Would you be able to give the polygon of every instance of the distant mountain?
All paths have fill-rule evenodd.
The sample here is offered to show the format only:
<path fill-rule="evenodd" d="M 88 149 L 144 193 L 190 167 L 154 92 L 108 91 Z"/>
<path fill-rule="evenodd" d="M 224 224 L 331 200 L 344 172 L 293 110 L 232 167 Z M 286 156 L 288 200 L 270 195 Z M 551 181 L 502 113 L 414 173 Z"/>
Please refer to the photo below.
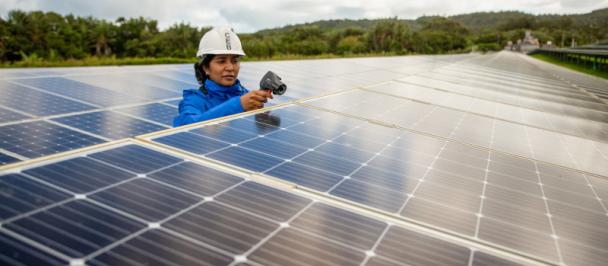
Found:
<path fill-rule="evenodd" d="M 342 19 L 322 20 L 314 22 L 305 23 L 292 25 L 288 25 L 283 27 L 270 29 L 266 29 L 256 32 L 257 34 L 261 34 L 263 35 L 273 33 L 279 33 L 291 30 L 292 29 L 300 27 L 317 27 L 322 30 L 340 30 L 350 28 L 357 28 L 361 29 L 366 30 L 373 28 L 376 24 L 382 21 L 390 20 L 394 20 L 396 18 L 385 18 L 383 19 L 360 19 L 356 20 L 350 19 Z M 408 23 L 413 28 L 418 28 L 417 24 L 414 20 L 398 19 L 399 21 L 403 21 Z"/>
<path fill-rule="evenodd" d="M 608 27 L 608 7 L 583 14 L 562 15 L 552 14 L 533 15 L 518 11 L 482 12 L 450 16 L 450 18 L 462 24 L 469 29 L 474 32 L 485 30 L 493 30 L 514 20 L 532 20 L 538 23 L 555 20 L 560 18 L 571 19 L 575 27 L 582 24 L 593 24 L 601 27 L 603 26 Z M 279 28 L 267 29 L 256 32 L 261 35 L 286 31 L 298 27 L 315 26 L 322 30 L 339 30 L 347 28 L 358 28 L 366 30 L 371 28 L 379 22 L 387 20 L 393 20 L 396 18 L 385 18 L 381 19 L 361 19 L 357 20 L 349 19 L 342 19 L 322 20 L 314 22 L 284 26 Z M 403 21 L 409 24 L 411 29 L 416 30 L 421 29 L 421 23 L 434 17 L 435 16 L 423 16 L 414 20 L 402 19 L 397 20 Z"/>
<path fill-rule="evenodd" d="M 467 14 L 451 16 L 450 18 L 462 24 L 469 29 L 473 31 L 477 31 L 485 29 L 495 29 L 504 24 L 512 20 L 527 19 L 534 18 L 534 15 L 528 14 L 518 11 L 503 11 L 499 12 L 479 12 Z"/>

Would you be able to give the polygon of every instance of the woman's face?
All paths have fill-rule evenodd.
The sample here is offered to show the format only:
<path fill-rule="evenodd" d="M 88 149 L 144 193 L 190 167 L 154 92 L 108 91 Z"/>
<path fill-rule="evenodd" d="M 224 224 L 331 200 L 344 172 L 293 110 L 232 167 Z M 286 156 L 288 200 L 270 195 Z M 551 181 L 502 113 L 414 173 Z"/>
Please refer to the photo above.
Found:
<path fill-rule="evenodd" d="M 204 66 L 203 69 L 209 78 L 210 79 L 219 84 L 225 86 L 230 86 L 235 84 L 240 68 L 240 64 L 241 56 L 237 55 L 221 54 L 215 56 L 210 62 L 209 67 Z"/>

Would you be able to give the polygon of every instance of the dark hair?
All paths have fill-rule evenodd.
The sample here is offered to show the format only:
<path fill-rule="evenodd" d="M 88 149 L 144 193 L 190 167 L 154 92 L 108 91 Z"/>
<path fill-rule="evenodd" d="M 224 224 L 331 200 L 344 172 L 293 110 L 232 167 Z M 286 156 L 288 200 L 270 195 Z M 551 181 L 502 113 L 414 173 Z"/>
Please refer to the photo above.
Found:
<path fill-rule="evenodd" d="M 208 77 L 204 71 L 203 67 L 205 67 L 209 68 L 211 60 L 216 56 L 213 54 L 209 54 L 204 56 L 202 56 L 204 57 L 194 64 L 194 66 L 195 76 L 200 86 L 199 89 L 200 90 L 205 94 L 207 94 L 207 90 L 205 87 L 205 82 L 208 78 Z"/>

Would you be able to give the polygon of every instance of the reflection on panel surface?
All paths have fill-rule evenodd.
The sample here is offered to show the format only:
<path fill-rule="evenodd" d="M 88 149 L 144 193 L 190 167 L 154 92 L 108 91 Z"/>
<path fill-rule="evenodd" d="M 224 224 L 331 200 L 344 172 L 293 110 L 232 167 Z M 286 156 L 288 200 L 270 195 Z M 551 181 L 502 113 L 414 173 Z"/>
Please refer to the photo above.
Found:
<path fill-rule="evenodd" d="M 448 121 L 437 115 L 438 120 L 433 122 L 422 120 L 410 122 L 417 131 L 432 130 L 443 132 L 448 140 L 383 126 L 296 105 L 265 112 L 263 116 L 274 117 L 275 122 L 262 127 L 259 120 L 253 115 L 190 129 L 186 131 L 151 138 L 155 141 L 182 149 L 196 155 L 209 158 L 281 179 L 336 197 L 468 237 L 516 250 L 554 262 L 559 262 L 562 251 L 557 249 L 558 242 L 553 236 L 585 246 L 602 247 L 591 238 L 579 237 L 570 232 L 585 232 L 562 224 L 571 223 L 595 224 L 607 222 L 605 204 L 595 196 L 598 191 L 603 191 L 608 183 L 600 178 L 525 158 L 451 141 L 452 136 L 473 137 L 465 131 L 464 123 L 471 123 L 470 127 L 479 126 L 479 121 L 467 119 L 465 112 Z M 568 214 L 554 213 L 554 205 L 587 214 L 585 221 L 573 216 L 563 218 L 566 222 L 560 223 L 558 219 Z M 186 147 L 165 141 L 171 137 L 188 134 L 191 146 Z M 428 118 L 443 111 L 431 108 L 422 117 Z M 487 144 L 500 140 L 489 130 Z M 534 137 L 533 129 L 524 130 L 523 137 Z M 502 121 L 492 121 L 490 125 L 502 123 L 506 126 L 514 126 Z M 382 113 L 370 114 L 381 118 L 389 116 Z M 461 259 L 469 259 L 466 251 Z M 538 138 L 538 147 L 545 147 Z M 516 129 L 511 133 L 501 134 L 514 136 Z M 336 109 L 342 108 L 334 103 Z M 360 97 L 367 100 L 371 97 Z"/>
<path fill-rule="evenodd" d="M 528 264 L 601 265 L 606 259 L 608 181 L 607 106 L 599 99 L 608 83 L 548 66 L 521 55 L 505 52 L 483 55 L 421 56 L 243 63 L 239 79 L 248 88 L 254 90 L 267 69 L 279 74 L 290 88 L 284 96 L 278 96 L 266 107 L 310 97 L 307 101 L 208 123 L 154 133 L 170 127 L 184 89 L 197 88 L 190 65 L 19 70 L 0 71 L 0 165 L 9 171 L 0 173 L 1 264 L 26 263 L 108 265 L 152 264 L 275 265 L 312 264 L 367 265 L 510 265 Z M 88 151 L 78 151 L 40 161 L 26 160 L 145 133 L 153 133 Z"/>
<path fill-rule="evenodd" d="M 481 256 L 486 260 L 498 258 L 481 251 L 473 253 L 467 244 L 446 241 L 431 235 L 421 233 L 299 195 L 238 177 L 231 174 L 138 145 L 128 144 L 100 151 L 95 150 L 77 157 L 51 162 L 25 169 L 24 174 L 0 175 L 2 191 L 29 191 L 30 197 L 39 197 L 39 205 L 25 204 L 23 209 L 5 214 L 0 239 L 4 264 L 25 263 L 62 264 L 83 261 L 91 265 L 121 264 L 121 265 L 178 263 L 182 265 L 228 265 L 236 261 L 271 265 L 335 263 L 341 265 L 375 264 L 379 262 L 392 263 L 411 263 L 424 261 L 433 264 L 454 263 Z M 79 181 L 69 182 L 58 169 L 72 169 L 71 165 L 82 166 L 79 180 L 97 182 L 96 186 L 78 186 Z M 138 168 L 126 169 L 119 157 L 142 158 Z M 2 199 L 3 206 L 15 206 L 23 196 L 9 194 Z M 417 254 L 431 254 L 449 252 L 441 257 L 427 256 L 422 260 Z M 407 248 L 411 253 L 395 253 L 393 248 L 400 250 Z"/>
<path fill-rule="evenodd" d="M 397 98 L 383 94 L 364 91 L 353 91 L 306 102 L 308 104 L 325 109 L 359 117 L 374 120 L 425 133 L 474 145 L 497 150 L 602 175 L 608 175 L 608 167 L 597 166 L 597 158 L 608 163 L 606 158 L 608 147 L 606 143 L 573 136 L 494 118 L 423 103 L 403 98 Z M 584 153 L 581 145 L 587 146 Z"/>
<path fill-rule="evenodd" d="M 32 158 L 48 155 L 102 143 L 104 140 L 53 124 L 43 121 L 38 121 L 34 122 L 29 122 L 25 123 L 0 126 L 0 148 L 25 157 Z"/>

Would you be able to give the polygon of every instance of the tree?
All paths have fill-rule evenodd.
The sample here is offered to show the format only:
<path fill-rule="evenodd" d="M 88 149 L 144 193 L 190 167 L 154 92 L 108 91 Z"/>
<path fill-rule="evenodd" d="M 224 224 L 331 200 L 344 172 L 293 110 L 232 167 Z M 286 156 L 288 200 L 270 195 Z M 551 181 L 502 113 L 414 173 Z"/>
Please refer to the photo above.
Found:
<path fill-rule="evenodd" d="M 399 53 L 405 53 L 410 47 L 410 41 L 411 35 L 409 27 L 405 22 L 400 21 L 395 18 L 378 22 L 371 30 L 368 35 L 368 44 L 371 51 L 380 52 L 380 51 L 387 52 L 393 51 Z"/>
<path fill-rule="evenodd" d="M 337 45 L 336 48 L 337 53 L 340 54 L 361 53 L 366 52 L 367 48 L 362 40 L 362 38 L 357 36 L 349 36 L 340 40 Z"/>
<path fill-rule="evenodd" d="M 517 29 L 527 29 L 531 30 L 537 28 L 537 23 L 535 18 L 531 15 L 524 14 L 520 14 L 520 15 L 511 18 L 506 22 L 499 26 L 498 29 L 502 31 L 507 31 Z"/>
<path fill-rule="evenodd" d="M 285 34 L 281 35 L 279 44 L 281 49 L 278 50 L 283 53 L 292 54 L 315 55 L 325 53 L 329 51 L 329 46 L 326 40 L 326 36 L 322 30 L 315 26 L 307 26 L 303 27 L 298 27 L 290 30 Z"/>
<path fill-rule="evenodd" d="M 509 41 L 515 42 L 523 37 L 526 30 L 532 30 L 534 35 L 543 43 L 550 41 L 563 46 L 570 46 L 573 39 L 580 45 L 595 43 L 608 39 L 608 8 L 586 14 L 574 15 L 531 15 L 519 12 L 484 12 L 450 17 L 428 16 L 413 20 L 407 20 L 394 18 L 373 20 L 327 20 L 260 31 L 252 34 L 240 34 L 245 51 L 250 57 L 270 57 L 282 54 L 313 55 L 328 53 L 344 55 L 370 52 L 415 53 L 446 53 L 467 51 L 473 43 L 481 50 L 501 49 Z M 158 29 L 157 20 L 140 17 L 134 18 L 119 18 L 113 21 L 70 15 L 63 15 L 51 12 L 11 10 L 6 18 L 0 18 L 0 62 L 11 62 L 22 60 L 58 60 L 91 56 L 142 57 L 170 57 L 193 58 L 200 38 L 211 28 L 200 28 L 184 23 L 177 23 L 162 31 Z"/>
<path fill-rule="evenodd" d="M 466 49 L 469 45 L 468 41 L 469 31 L 461 24 L 451 19 L 440 17 L 436 17 L 429 20 L 425 21 L 422 29 L 413 35 L 413 48 L 415 52 L 428 54 L 429 53 L 444 53 Z"/>

